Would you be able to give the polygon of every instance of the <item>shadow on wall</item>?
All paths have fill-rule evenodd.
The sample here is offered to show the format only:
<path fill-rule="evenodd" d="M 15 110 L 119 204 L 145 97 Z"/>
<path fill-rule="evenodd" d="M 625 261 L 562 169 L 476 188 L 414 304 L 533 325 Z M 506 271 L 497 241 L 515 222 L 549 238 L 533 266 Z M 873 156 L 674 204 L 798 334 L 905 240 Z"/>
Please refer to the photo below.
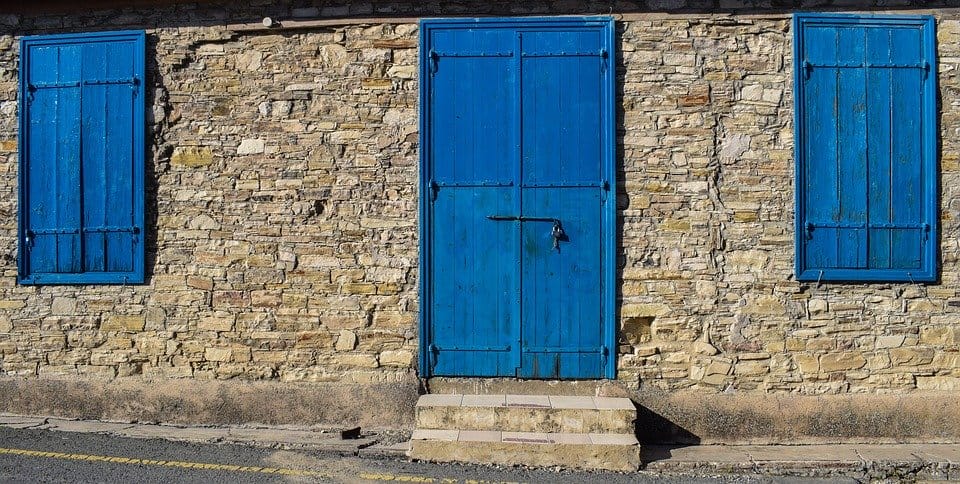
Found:
<path fill-rule="evenodd" d="M 696 445 L 701 442 L 701 438 L 679 425 L 645 407 L 634 402 L 637 409 L 637 420 L 635 426 L 635 435 L 640 444 L 677 444 Z M 644 460 L 657 460 L 670 457 L 669 451 L 658 458 L 654 455 L 644 457 Z"/>

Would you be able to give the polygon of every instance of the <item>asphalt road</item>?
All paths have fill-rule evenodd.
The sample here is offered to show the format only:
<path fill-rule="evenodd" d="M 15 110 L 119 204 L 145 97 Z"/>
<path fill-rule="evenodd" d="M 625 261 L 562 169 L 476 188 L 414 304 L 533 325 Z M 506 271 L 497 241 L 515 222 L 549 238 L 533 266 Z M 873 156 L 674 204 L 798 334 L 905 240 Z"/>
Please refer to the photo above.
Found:
<path fill-rule="evenodd" d="M 0 428 L 0 483 L 148 483 L 213 482 L 222 483 L 318 482 L 370 483 L 385 482 L 487 483 L 492 482 L 569 483 L 633 483 L 640 482 L 701 483 L 735 482 L 754 483 L 780 482 L 791 483 L 827 481 L 802 479 L 779 479 L 757 476 L 662 476 L 644 473 L 625 474 L 539 470 L 464 465 L 409 462 L 403 459 L 377 459 L 338 455 L 313 451 L 284 450 L 224 444 L 202 444 L 126 438 L 98 434 L 26 429 Z"/>

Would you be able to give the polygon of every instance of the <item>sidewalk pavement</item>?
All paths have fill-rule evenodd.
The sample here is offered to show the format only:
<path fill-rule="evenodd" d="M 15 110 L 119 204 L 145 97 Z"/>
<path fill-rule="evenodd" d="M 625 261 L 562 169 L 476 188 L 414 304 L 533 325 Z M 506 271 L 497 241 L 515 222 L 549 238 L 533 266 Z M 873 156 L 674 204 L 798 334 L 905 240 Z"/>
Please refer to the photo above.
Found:
<path fill-rule="evenodd" d="M 644 445 L 641 450 L 645 473 L 669 475 L 717 475 L 740 474 L 801 477 L 844 477 L 859 480 L 960 480 L 960 444 L 924 443 L 892 444 L 749 445 L 710 445 L 676 446 Z M 311 450 L 370 458 L 405 458 L 408 433 L 384 431 L 374 432 L 344 432 L 339 429 L 304 427 L 260 427 L 254 426 L 210 427 L 108 422 L 47 417 L 23 416 L 0 413 L 0 427 L 94 433 L 125 437 L 201 443 L 229 443 L 261 447 Z"/>

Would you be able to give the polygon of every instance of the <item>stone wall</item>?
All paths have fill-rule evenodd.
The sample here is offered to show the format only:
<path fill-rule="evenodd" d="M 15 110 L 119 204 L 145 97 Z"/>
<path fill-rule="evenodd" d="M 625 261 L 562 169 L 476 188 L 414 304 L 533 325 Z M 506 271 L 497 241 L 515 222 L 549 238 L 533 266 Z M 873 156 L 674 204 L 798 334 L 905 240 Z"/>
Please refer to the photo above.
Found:
<path fill-rule="evenodd" d="M 152 9 L 101 10 L 69 15 L 13 14 L 0 17 L 0 325 L 0 379 L 18 392 L 29 387 L 90 392 L 89 385 L 152 388 L 189 380 L 189 388 L 220 388 L 241 399 L 245 382 L 287 383 L 286 389 L 310 388 L 309 401 L 324 406 L 323 389 L 351 385 L 416 394 L 417 313 L 418 54 L 416 21 L 345 21 L 338 25 L 249 32 L 228 25 L 298 17 L 483 15 L 610 12 L 609 4 L 538 3 L 286 5 L 281 2 L 256 2 L 250 8 L 186 4 Z M 687 2 L 671 0 L 619 6 L 620 157 L 621 310 L 620 383 L 641 394 L 696 392 L 694 399 L 720 395 L 916 394 L 960 388 L 960 240 L 952 210 L 960 207 L 960 9 L 938 9 L 942 150 L 942 282 L 937 284 L 800 284 L 793 277 L 793 126 L 790 5 L 772 6 L 767 2 Z M 20 34 L 93 30 L 88 28 L 146 28 L 148 39 L 148 284 L 136 286 L 16 286 L 17 39 Z M 118 409 L 89 408 L 73 413 L 187 421 L 190 417 L 131 405 Z M 39 390 L 0 409 L 69 413 L 73 410 L 36 404 Z M 338 421 L 336 415 L 299 411 L 274 421 Z M 224 420 L 271 419 L 255 413 L 238 412 Z M 334 394 L 363 403 L 372 394 Z M 88 386 L 65 387 L 48 383 L 76 381 Z M 882 12 L 867 2 L 859 8 Z"/>

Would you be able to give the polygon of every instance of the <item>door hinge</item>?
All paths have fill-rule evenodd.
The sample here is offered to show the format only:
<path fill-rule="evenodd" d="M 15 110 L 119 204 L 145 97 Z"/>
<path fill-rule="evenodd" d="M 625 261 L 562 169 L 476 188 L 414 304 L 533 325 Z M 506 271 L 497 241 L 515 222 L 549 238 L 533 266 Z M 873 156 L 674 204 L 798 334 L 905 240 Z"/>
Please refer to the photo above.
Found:
<path fill-rule="evenodd" d="M 601 356 L 601 363 L 602 365 L 606 365 L 609 357 L 609 348 L 605 345 L 601 346 L 600 350 Z"/>
<path fill-rule="evenodd" d="M 924 74 L 924 79 L 927 79 L 929 76 L 931 68 L 931 64 L 929 62 L 925 61 L 924 61 L 922 65 Z"/>
<path fill-rule="evenodd" d="M 435 50 L 431 49 L 428 54 L 428 66 L 429 74 L 433 75 L 437 72 L 438 68 L 439 54 Z"/>
<path fill-rule="evenodd" d="M 610 189 L 610 184 L 608 180 L 604 180 L 601 184 L 601 191 L 602 189 L 601 197 L 601 201 L 604 202 L 607 200 Z"/>
<path fill-rule="evenodd" d="M 605 49 L 600 49 L 601 65 L 601 71 L 604 72 L 609 68 L 609 52 Z"/>
<path fill-rule="evenodd" d="M 440 188 L 438 183 L 433 180 L 429 180 L 428 185 L 429 195 L 428 195 L 431 202 L 435 202 L 437 200 L 438 194 Z"/>
<path fill-rule="evenodd" d="M 430 344 L 427 349 L 428 349 L 427 362 L 431 370 L 433 370 L 437 364 L 438 355 L 439 351 L 438 347 L 434 344 Z"/>
<path fill-rule="evenodd" d="M 805 80 L 810 78 L 811 74 L 812 74 L 813 66 L 808 60 L 803 60 L 802 65 L 803 75 Z"/>

